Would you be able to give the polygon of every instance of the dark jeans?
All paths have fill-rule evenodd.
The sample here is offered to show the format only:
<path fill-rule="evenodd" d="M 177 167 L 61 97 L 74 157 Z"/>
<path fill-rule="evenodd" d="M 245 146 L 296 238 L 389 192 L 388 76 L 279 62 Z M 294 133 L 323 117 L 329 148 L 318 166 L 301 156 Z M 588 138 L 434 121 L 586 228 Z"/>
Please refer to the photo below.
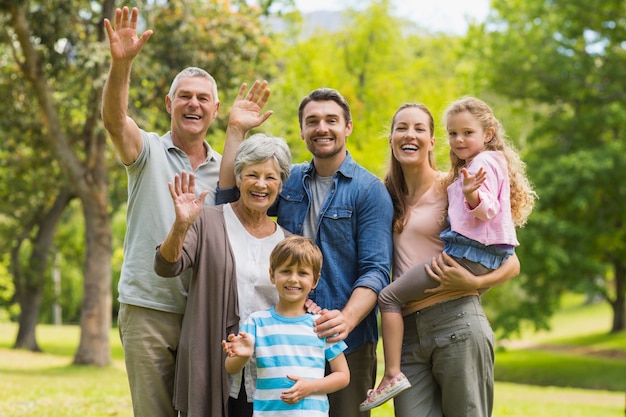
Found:
<path fill-rule="evenodd" d="M 229 417 L 252 417 L 253 413 L 253 403 L 248 401 L 244 383 L 245 381 L 245 376 L 242 371 L 241 387 L 239 393 L 238 398 L 234 398 L 229 396 L 228 401 L 228 413 Z"/>

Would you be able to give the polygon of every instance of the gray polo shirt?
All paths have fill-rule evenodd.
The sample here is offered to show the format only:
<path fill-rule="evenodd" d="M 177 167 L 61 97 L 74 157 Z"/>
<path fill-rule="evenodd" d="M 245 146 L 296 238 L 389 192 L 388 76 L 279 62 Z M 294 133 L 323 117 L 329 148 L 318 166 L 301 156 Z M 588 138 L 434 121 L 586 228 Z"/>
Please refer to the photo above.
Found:
<path fill-rule="evenodd" d="M 185 153 L 173 144 L 170 132 L 161 137 L 155 133 L 142 131 L 143 147 L 136 161 L 126 167 L 128 179 L 127 227 L 124 244 L 124 257 L 118 289 L 119 293 L 119 302 L 162 311 L 183 314 L 185 310 L 189 277 L 188 273 L 176 278 L 161 278 L 154 272 L 153 261 L 156 246 L 161 243 L 169 231 L 175 217 L 174 205 L 168 189 L 168 182 L 173 182 L 174 175 L 183 171 L 192 172 L 191 162 Z M 196 192 L 209 191 L 205 204 L 213 206 L 215 199 L 215 192 L 218 179 L 221 155 L 215 151 L 205 142 L 207 149 L 207 158 L 194 172 L 196 179 Z"/>

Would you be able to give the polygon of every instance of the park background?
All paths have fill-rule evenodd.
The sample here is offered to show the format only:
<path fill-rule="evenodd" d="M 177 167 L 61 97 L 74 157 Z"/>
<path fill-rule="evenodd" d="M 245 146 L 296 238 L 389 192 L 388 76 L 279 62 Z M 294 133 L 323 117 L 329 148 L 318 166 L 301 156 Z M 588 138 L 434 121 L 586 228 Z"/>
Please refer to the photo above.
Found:
<path fill-rule="evenodd" d="M 464 95 L 475 95 L 490 103 L 527 165 L 528 174 L 540 198 L 528 224 L 519 231 L 521 275 L 483 296 L 485 308 L 501 343 L 496 368 L 498 380 L 542 386 L 555 385 L 605 391 L 611 400 L 590 401 L 611 407 L 608 415 L 624 415 L 626 328 L 625 152 L 626 138 L 626 3 L 621 0 L 492 0 L 484 20 L 469 22 L 463 32 L 434 30 L 418 18 L 403 16 L 394 0 L 367 0 L 341 12 L 301 14 L 292 0 L 237 1 L 211 0 L 148 1 L 80 0 L 0 0 L 0 95 L 6 101 L 0 116 L 0 272 L 0 382 L 2 415 L 58 415 L 27 407 L 55 408 L 55 396 L 37 391 L 35 381 L 44 382 L 46 389 L 67 393 L 67 398 L 99 398 L 102 386 L 90 393 L 74 392 L 62 383 L 83 376 L 76 386 L 84 388 L 102 372 L 120 372 L 121 353 L 114 325 L 118 307 L 116 296 L 125 227 L 126 176 L 98 117 L 102 90 L 108 67 L 108 49 L 102 22 L 117 6 L 140 6 L 141 31 L 148 28 L 156 31 L 136 61 L 132 73 L 129 111 L 141 127 L 165 133 L 170 125 L 163 101 L 174 75 L 188 64 L 203 67 L 216 76 L 222 108 L 206 139 L 221 152 L 228 111 L 241 83 L 267 78 L 273 92 L 267 107 L 275 112 L 260 130 L 286 138 L 297 162 L 309 158 L 299 134 L 296 110 L 302 96 L 322 85 L 338 89 L 351 103 L 355 126 L 347 146 L 357 161 L 382 178 L 388 162 L 387 136 L 393 111 L 406 101 L 426 103 L 436 117 L 437 166 L 447 170 L 448 149 L 440 115 L 450 102 Z M 100 414 L 87 406 L 80 415 L 129 415 L 128 407 Z M 119 393 L 129 406 L 124 377 L 109 380 Z M 514 405 L 497 416 L 533 415 Z M 520 396 L 531 407 L 539 394 L 533 391 Z M 567 395 L 572 399 L 585 397 L 575 391 Z M 35 377 L 20 384 L 20 375 Z"/>

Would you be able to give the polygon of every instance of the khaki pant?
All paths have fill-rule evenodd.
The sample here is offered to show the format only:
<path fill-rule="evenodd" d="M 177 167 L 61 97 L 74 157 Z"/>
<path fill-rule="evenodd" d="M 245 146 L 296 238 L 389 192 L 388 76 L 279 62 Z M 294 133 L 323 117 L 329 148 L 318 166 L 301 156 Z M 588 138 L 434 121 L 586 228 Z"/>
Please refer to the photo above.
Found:
<path fill-rule="evenodd" d="M 366 397 L 368 390 L 373 388 L 376 378 L 376 368 L 377 364 L 376 351 L 376 345 L 373 343 L 368 343 L 346 355 L 346 359 L 350 370 L 350 382 L 348 386 L 341 390 L 328 395 L 330 408 L 329 417 L 370 417 L 370 411 L 364 412 L 359 412 L 359 405 Z M 329 370 L 327 365 L 327 374 Z"/>
<path fill-rule="evenodd" d="M 461 298 L 440 303 L 404 317 L 404 333 L 401 364 L 401 369 L 412 384 L 411 388 L 403 392 L 394 399 L 395 417 L 488 417 L 492 414 L 494 393 L 494 334 L 481 306 L 479 296 L 467 296 Z"/>
<path fill-rule="evenodd" d="M 121 303 L 118 315 L 118 325 L 124 352 L 125 361 L 129 382 L 134 413 L 134 417 L 174 417 L 178 415 L 172 404 L 174 382 L 176 354 L 182 323 L 182 315 L 134 306 Z"/>

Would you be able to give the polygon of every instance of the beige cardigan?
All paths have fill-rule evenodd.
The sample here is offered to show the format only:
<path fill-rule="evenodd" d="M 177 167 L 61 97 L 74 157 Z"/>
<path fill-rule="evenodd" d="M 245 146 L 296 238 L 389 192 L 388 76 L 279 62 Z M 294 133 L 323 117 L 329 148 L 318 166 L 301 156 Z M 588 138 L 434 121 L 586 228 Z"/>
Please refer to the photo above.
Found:
<path fill-rule="evenodd" d="M 224 366 L 225 357 L 220 343 L 227 335 L 238 331 L 238 302 L 234 256 L 227 235 L 222 206 L 206 206 L 186 235 L 181 258 L 177 262 L 171 263 L 162 258 L 157 247 L 154 266 L 157 273 L 162 276 L 176 276 L 188 268 L 192 268 L 192 275 L 189 285 L 189 292 L 177 354 L 174 394 L 173 403 L 177 410 L 187 413 L 188 417 L 226 417 L 228 413 L 227 402 L 230 385 L 229 378 Z"/>

